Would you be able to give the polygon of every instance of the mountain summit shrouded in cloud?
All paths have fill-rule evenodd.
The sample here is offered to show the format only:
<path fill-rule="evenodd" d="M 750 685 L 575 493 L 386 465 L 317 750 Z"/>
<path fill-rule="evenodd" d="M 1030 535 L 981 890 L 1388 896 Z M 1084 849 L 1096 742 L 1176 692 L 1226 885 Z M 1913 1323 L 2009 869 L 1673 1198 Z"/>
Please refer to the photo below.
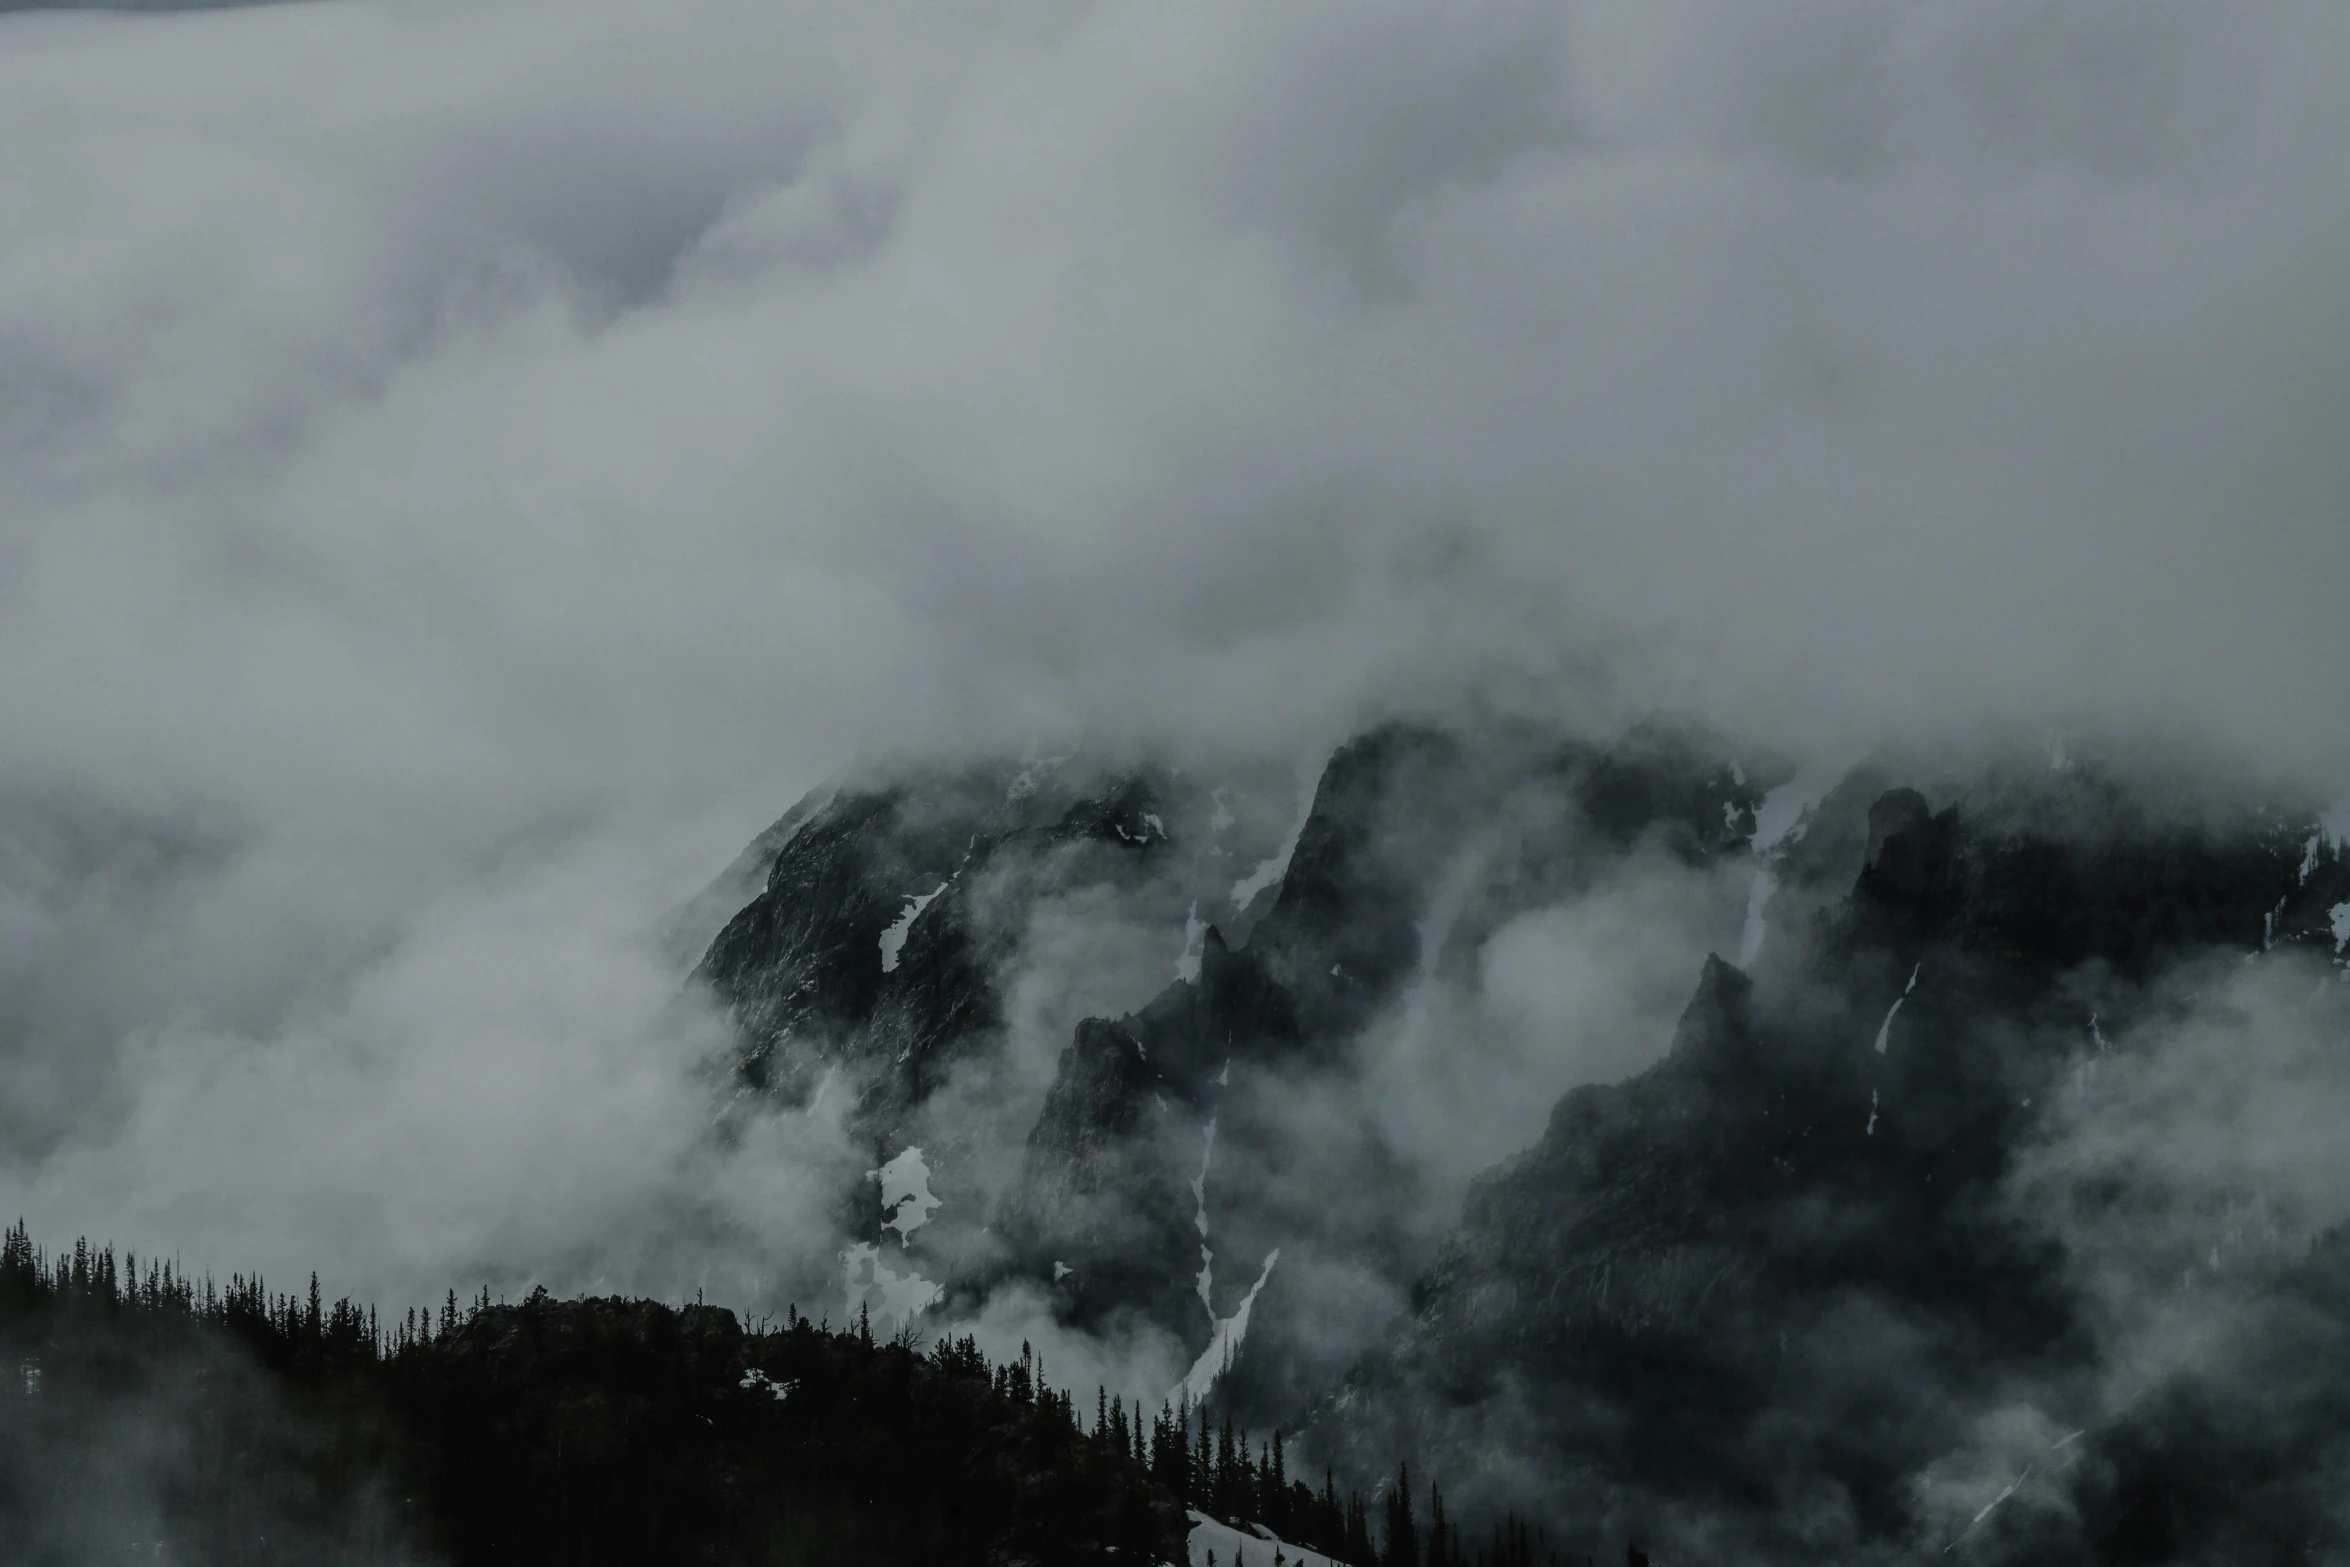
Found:
<path fill-rule="evenodd" d="M 2271 1343 L 2331 1344 L 2337 1067 L 2349 570 L 2350 15 L 2334 4 L 1535 4 L 475 5 L 328 1 L 134 15 L 0 7 L 0 169 L 0 1206 L 45 1238 L 76 1234 L 403 1305 L 473 1285 L 908 1315 L 1150 1410 L 1181 1389 L 1371 1488 L 1406 1460 L 1476 1527 L 1515 1515 L 1664 1553 L 1988 1549 L 2250 1559 L 2241 1498 L 2299 1529 L 2331 1384 L 2279 1389 Z M 1772 1094 L 1828 1117 L 1801 1147 L 1779 1138 Z M 2221 1478 L 2176 1478 L 2191 1441 Z"/>
<path fill-rule="evenodd" d="M 860 742 L 1002 738 L 1068 722 L 1286 737 L 1403 687 L 1506 677 L 1538 699 L 1596 673 L 1631 715 L 1659 698 L 1825 739 L 1993 715 L 2179 724 L 2294 761 L 2336 764 L 2340 468 L 2341 20 L 2335 7 L 1851 5 L 1746 6 L 1014 7 L 936 15 L 918 7 L 292 6 L 153 20 L 12 17 L 0 48 L 8 144 L 6 475 L 11 736 L 21 764 L 218 797 L 275 817 L 323 794 L 432 799 L 479 836 L 565 806 L 744 802 L 817 777 Z"/>

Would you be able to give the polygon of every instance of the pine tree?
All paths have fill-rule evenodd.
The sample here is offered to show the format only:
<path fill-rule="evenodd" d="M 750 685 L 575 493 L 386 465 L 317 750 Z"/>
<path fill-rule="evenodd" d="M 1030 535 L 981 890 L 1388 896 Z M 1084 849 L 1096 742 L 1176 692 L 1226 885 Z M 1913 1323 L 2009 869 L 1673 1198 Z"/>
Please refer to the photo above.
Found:
<path fill-rule="evenodd" d="M 1342 1554 L 1349 1562 L 1362 1564 L 1366 1567 L 1376 1567 L 1378 1556 L 1371 1542 L 1366 1505 L 1360 1492 L 1349 1494 L 1343 1533 Z"/>
<path fill-rule="evenodd" d="M 1154 1431 L 1159 1444 L 1153 1455 L 1153 1476 L 1185 1501 L 1190 1501 L 1190 1464 L 1188 1448 L 1188 1434 L 1173 1408 L 1164 1402 Z"/>
<path fill-rule="evenodd" d="M 1381 1567 L 1421 1567 L 1420 1543 L 1413 1511 L 1407 1463 L 1400 1466 L 1396 1484 L 1389 1494 L 1386 1513 L 1386 1548 L 1381 1558 Z"/>
<path fill-rule="evenodd" d="M 1212 1493 L 1218 1514 L 1228 1517 L 1235 1511 L 1235 1488 L 1234 1475 L 1237 1464 L 1233 1425 L 1227 1415 L 1218 1434 L 1212 1485 Z"/>
<path fill-rule="evenodd" d="M 1213 1510 L 1216 1505 L 1215 1435 L 1204 1407 L 1199 1410 L 1199 1427 L 1193 1448 L 1195 1476 L 1194 1491 L 1197 1504 L 1204 1510 Z"/>

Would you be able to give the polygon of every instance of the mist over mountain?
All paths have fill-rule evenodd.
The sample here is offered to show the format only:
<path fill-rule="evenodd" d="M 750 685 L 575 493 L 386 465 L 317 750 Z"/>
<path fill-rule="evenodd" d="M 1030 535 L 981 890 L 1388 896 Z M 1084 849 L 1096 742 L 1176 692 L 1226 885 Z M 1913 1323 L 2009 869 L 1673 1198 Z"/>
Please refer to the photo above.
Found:
<path fill-rule="evenodd" d="M 1159 1520 L 1290 1505 L 1238 1457 L 1168 1458 L 1162 1403 L 1283 1447 L 1316 1496 L 1283 1547 L 1363 1555 L 1407 1496 L 1430 1545 L 1680 1560 L 2258 1561 L 2342 1556 L 2341 1224 L 2350 642 L 2350 329 L 2336 299 L 2350 259 L 2350 15 L 2333 5 L 1472 0 L 1455 6 L 328 0 L 135 15 L 0 8 L 0 1210 L 59 1258 L 71 1238 L 400 1311 L 458 1292 L 647 1324 L 698 1295 L 752 1338 L 790 1309 L 1010 1365 L 1040 1353 L 1086 1442 L 1113 1397 Z M 0 1499 L 183 1485 L 168 1434 L 314 1399 L 311 1329 L 130 1316 L 44 1274 L 9 1342 L 100 1345 L 86 1403 L 13 1406 L 9 1453 L 133 1454 Z M 490 1536 L 369 1530 L 405 1457 L 367 1437 L 310 1519 L 396 1554 Z M 625 1399 L 614 1361 L 503 1383 L 519 1411 Z M 371 1421 L 404 1421 L 389 1338 L 349 1385 Z M 225 1367 L 219 1404 L 170 1402 L 187 1367 Z M 938 1462 L 978 1475 L 997 1403 Z M 768 1461 L 731 1446 L 692 1486 Z"/>
<path fill-rule="evenodd" d="M 696 970 L 737 1023 L 734 1115 L 835 1101 L 873 1165 L 842 1199 L 847 1297 L 891 1320 L 1011 1320 L 1062 1356 L 1117 1346 L 1146 1398 L 1207 1401 L 1373 1488 L 1403 1455 L 1472 1519 L 1530 1515 L 1576 1548 L 1631 1536 L 1695 1559 L 1893 1559 L 1930 1546 L 1996 1559 L 2172 1560 L 2213 1546 L 2281 1560 L 2340 1538 L 2326 1460 L 2263 1411 L 2331 1398 L 2256 1374 L 2224 1346 L 2299 1292 L 2350 1214 L 2324 1127 L 2350 1107 L 2341 1055 L 2350 861 L 2313 802 L 2210 759 L 2050 737 L 1943 755 L 1880 755 L 1839 776 L 1736 755 L 1679 724 L 1646 723 L 1602 744 L 1555 732 L 1420 722 L 1380 725 L 1334 752 L 1273 876 L 1223 877 L 1260 863 L 1223 786 L 1160 767 L 1105 771 L 1078 757 L 836 781 L 759 841 L 770 874 Z M 1110 885 L 1127 911 L 1159 907 L 1156 995 L 1120 1015 L 1076 1022 L 1048 1078 L 993 976 L 1022 969 L 1020 932 L 1052 953 Z M 2246 1469 L 2179 1490 L 2181 1421 Z M 1514 968 L 1529 943 L 1553 987 L 1529 1021 Z M 1675 979 L 1644 997 L 1643 964 Z"/>

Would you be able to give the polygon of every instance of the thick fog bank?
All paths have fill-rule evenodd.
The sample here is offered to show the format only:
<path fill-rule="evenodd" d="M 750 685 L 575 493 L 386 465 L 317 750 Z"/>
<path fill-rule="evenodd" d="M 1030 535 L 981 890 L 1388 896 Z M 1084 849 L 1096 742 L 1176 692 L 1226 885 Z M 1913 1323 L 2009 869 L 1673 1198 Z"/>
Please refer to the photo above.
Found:
<path fill-rule="evenodd" d="M 912 1267 L 877 1170 L 918 1142 L 937 1158 L 935 1250 L 982 1262 L 1080 1022 L 1133 1015 L 1261 928 L 1328 757 L 1387 718 L 1610 744 L 1657 710 L 1721 736 L 1730 824 L 1717 844 L 1631 836 L 1584 874 L 1561 791 L 1520 785 L 1524 757 L 1461 768 L 1381 862 L 1391 986 L 1348 1018 L 1339 1070 L 1242 1075 L 1215 1167 L 1200 1117 L 1172 1126 L 1206 1193 L 1170 1223 L 1224 1225 L 1202 1315 L 1222 1332 L 1261 1275 L 1262 1337 L 1376 1343 L 1446 1242 L 1480 1171 L 1539 1143 L 1561 1095 L 1663 1062 L 1709 951 L 1769 979 L 1858 875 L 1870 788 L 1973 801 L 1990 752 L 2058 773 L 2118 748 L 2152 819 L 2227 825 L 2257 802 L 2350 827 L 2346 725 L 2350 338 L 2335 296 L 2350 255 L 2350 17 L 2319 0 L 2237 9 L 1861 1 L 1408 5 L 333 3 L 0 21 L 0 1213 L 400 1305 L 488 1282 L 846 1309 L 841 1251 Z M 936 906 L 998 945 L 991 1054 L 943 1070 L 883 1149 L 862 1099 L 741 1095 L 741 1019 L 685 974 L 759 891 L 780 839 L 700 891 L 795 799 L 885 757 L 1023 766 L 1076 748 L 1230 790 L 1238 826 L 1181 819 L 1183 875 L 1132 879 L 1039 855 Z M 2093 1370 L 1963 1415 L 1973 1435 L 1920 1481 L 1919 1518 L 1962 1512 L 2047 1421 L 2088 1420 L 2207 1337 L 2147 1284 L 2219 1227 L 2286 1251 L 2329 1222 L 2330 1011 L 2291 1003 L 2318 940 L 2240 975 L 2140 974 L 2146 1032 L 2028 1142 L 1999 1200 L 2051 1227 L 2081 1268 Z M 1204 1352 L 1144 1317 L 1071 1328 L 1050 1273 L 986 1278 L 948 1303 L 1000 1350 L 1033 1336 L 1068 1373 L 1156 1399 Z M 1842 878 L 1755 874 L 1800 814 L 1866 756 Z M 955 862 L 863 889 L 913 958 Z M 1322 1201 L 1343 1249 L 1274 1234 Z M 1288 931 L 1285 962 L 1349 934 Z"/>

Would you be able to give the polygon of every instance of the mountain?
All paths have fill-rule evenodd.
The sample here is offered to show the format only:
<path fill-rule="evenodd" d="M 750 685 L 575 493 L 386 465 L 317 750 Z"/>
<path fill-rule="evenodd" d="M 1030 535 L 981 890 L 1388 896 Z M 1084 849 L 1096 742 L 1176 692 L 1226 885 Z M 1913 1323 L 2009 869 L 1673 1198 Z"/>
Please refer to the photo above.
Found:
<path fill-rule="evenodd" d="M 1361 1567 L 1516 1567 L 1626 1552 L 1633 1562 L 2277 1563 L 2350 1558 L 2340 1479 L 2350 1454 L 2350 1171 L 2338 1155 L 2350 1018 L 2350 856 L 2309 799 L 2207 757 L 2036 735 L 1813 769 L 1662 719 L 1600 738 L 1524 722 L 1445 718 L 1376 725 L 1301 772 L 1285 759 L 1092 753 L 860 765 L 800 801 L 665 927 L 686 991 L 732 1023 L 712 1138 L 752 1138 L 769 1118 L 829 1115 L 862 1155 L 829 1192 L 840 1245 L 809 1320 L 619 1299 L 449 1302 L 422 1322 L 116 1263 L 104 1248 L 43 1258 L 18 1226 L 0 1253 L 0 1534 L 28 1561 L 79 1561 L 135 1544 L 179 1560 L 1077 1562 L 1331 1559 Z M 1058 1390 L 1033 1354 L 992 1366 L 965 1330 L 1022 1320 L 1152 1392 L 1139 1403 Z"/>
<path fill-rule="evenodd" d="M 2012 1200 L 2017 1165 L 2106 1057 L 2163 1026 L 2164 977 L 2332 951 L 2350 868 L 2310 813 L 2251 806 L 2167 811 L 2108 772 L 2043 766 L 1994 768 L 1937 811 L 1920 791 L 1867 781 L 1828 800 L 1778 862 L 1789 879 L 1850 887 L 1814 913 L 1809 939 L 1754 976 L 1710 956 L 1664 1060 L 1625 1082 L 1580 1087 L 1558 1103 L 1538 1143 L 1478 1178 L 1442 1258 L 1416 1285 L 1409 1317 L 1324 1406 L 1308 1437 L 1372 1463 L 1402 1444 L 1500 1499 L 1707 1551 L 1739 1538 L 1739 1554 L 1857 1553 L 1914 1531 L 1919 1477 L 2000 1411 L 2031 1401 L 2094 1412 L 2105 1344 L 2062 1231 Z M 2091 1513 L 2051 1549 L 2137 1561 L 2122 1523 Z M 2311 998 L 2343 1020 L 2338 987 L 2320 981 Z"/>
<path fill-rule="evenodd" d="M 1166 1334 L 1192 1365 L 1168 1394 L 1300 1433 L 1301 1450 L 1365 1485 L 1408 1456 L 1474 1519 L 1524 1511 L 1577 1541 L 1639 1536 L 1684 1555 L 1859 1556 L 1916 1548 L 1987 1482 L 1949 1477 L 2015 1409 L 2084 1423 L 2066 1458 L 2065 1543 L 2136 1561 L 2126 1453 L 2145 1412 L 2113 1389 L 2117 1344 L 2078 1236 L 2020 1198 L 2095 1101 L 2096 1071 L 2136 1072 L 2239 975 L 2321 977 L 2350 931 L 2350 865 L 2308 801 L 2213 763 L 2115 746 L 1999 742 L 1971 754 L 1881 755 L 1841 775 L 1815 775 L 1665 721 L 1599 742 L 1530 725 L 1416 722 L 1377 727 L 1331 754 L 1284 849 L 1279 769 L 1212 784 L 1169 765 L 1089 760 L 892 773 L 810 797 L 771 837 L 762 889 L 712 943 L 697 972 L 737 1021 L 745 1102 L 846 1090 L 879 1168 L 915 1155 L 936 1201 L 911 1206 L 885 1176 L 843 1210 L 880 1245 L 851 1297 L 952 1312 L 1011 1284 L 1039 1293 L 1064 1325 L 1115 1342 Z M 1674 886 L 1686 933 L 1714 931 L 1717 950 L 1688 955 L 1694 990 L 1653 1065 L 1568 1090 L 1534 1138 L 1429 1213 L 1447 1189 L 1397 1137 L 1380 1065 L 1401 1030 L 1471 1070 L 1481 1015 L 1461 1008 L 1501 939 L 1556 910 L 1637 911 L 1626 886 Z M 1124 1009 L 1075 1019 L 1049 1068 L 1013 1062 L 1011 995 L 1055 913 L 1078 905 L 1155 930 L 1176 971 Z M 2023 1504 L 1973 1517 L 1938 1545 L 2021 1551 Z M 943 1127 L 935 1105 L 969 1106 L 981 1081 L 990 1114 Z M 924 1273 L 918 1294 L 890 1290 L 883 1255 Z M 2289 1288 L 2272 1267 L 2249 1298 Z"/>
<path fill-rule="evenodd" d="M 1652 724 L 1607 747 L 1520 727 L 1475 732 L 1399 722 L 1360 735 L 1331 754 L 1299 816 L 1283 769 L 1235 767 L 1215 784 L 1165 765 L 1068 760 L 888 771 L 813 795 L 761 841 L 774 845 L 758 895 L 716 936 L 696 971 L 739 1030 L 738 1090 L 756 1102 L 805 1104 L 822 1092 L 846 1093 L 877 1170 L 916 1151 L 927 1182 L 919 1245 L 900 1227 L 894 1266 L 931 1269 L 917 1292 L 878 1255 L 863 1262 L 877 1308 L 917 1297 L 974 1300 L 1014 1279 L 1045 1292 L 1073 1326 L 1169 1334 L 1200 1362 L 1183 1382 L 1194 1398 L 1218 1385 L 1243 1419 L 1277 1424 L 1367 1345 L 1378 1324 L 1340 1296 L 1349 1276 L 1398 1292 L 1430 1255 L 1431 1227 L 1413 1213 L 1412 1175 L 1366 1123 L 1326 1120 L 1308 1143 L 1295 1126 L 1299 1098 L 1353 1090 L 1358 1040 L 1412 988 L 1524 912 L 1572 896 L 1636 853 L 1699 866 L 1740 854 L 1764 790 L 1743 765 L 1691 731 Z M 1052 1054 L 1021 1063 L 1008 996 L 1072 912 L 1156 933 L 1166 963 L 1129 1012 L 1079 1019 Z M 881 1243 L 897 1214 L 871 1186 L 846 1198 L 851 1222 Z M 1253 1342 L 1245 1375 L 1221 1379 L 1222 1359 Z M 1340 1282 L 1337 1289 L 1273 1287 L 1274 1274 Z"/>

